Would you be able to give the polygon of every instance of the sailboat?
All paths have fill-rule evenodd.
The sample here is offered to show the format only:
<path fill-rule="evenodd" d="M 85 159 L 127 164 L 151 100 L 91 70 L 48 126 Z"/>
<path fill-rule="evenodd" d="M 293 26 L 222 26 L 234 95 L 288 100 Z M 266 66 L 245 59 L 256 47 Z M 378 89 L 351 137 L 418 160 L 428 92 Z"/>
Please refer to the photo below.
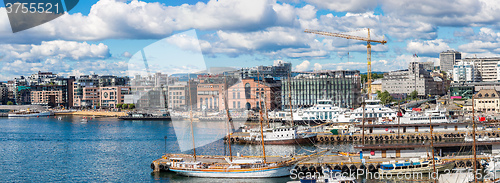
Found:
<path fill-rule="evenodd" d="M 290 170 L 292 170 L 298 162 L 309 157 L 307 156 L 300 158 L 274 157 L 270 159 L 266 159 L 264 143 L 261 143 L 262 145 L 263 158 L 248 158 L 234 157 L 232 156 L 231 143 L 229 143 L 229 157 L 221 156 L 207 156 L 197 157 L 194 145 L 194 136 L 193 138 L 193 156 L 178 154 L 172 154 L 164 156 L 163 158 L 168 160 L 168 170 L 184 176 L 202 177 L 221 178 L 262 178 L 281 177 L 290 175 Z M 228 110 L 227 101 L 227 90 L 224 93 L 225 106 L 227 116 L 228 134 L 229 138 L 231 134 L 229 126 L 232 120 Z M 261 142 L 264 142 L 263 129 L 262 114 L 260 120 L 261 138 Z M 193 135 L 193 129 L 191 124 L 191 132 Z M 225 88 L 227 89 L 227 84 L 225 80 L 226 85 Z"/>

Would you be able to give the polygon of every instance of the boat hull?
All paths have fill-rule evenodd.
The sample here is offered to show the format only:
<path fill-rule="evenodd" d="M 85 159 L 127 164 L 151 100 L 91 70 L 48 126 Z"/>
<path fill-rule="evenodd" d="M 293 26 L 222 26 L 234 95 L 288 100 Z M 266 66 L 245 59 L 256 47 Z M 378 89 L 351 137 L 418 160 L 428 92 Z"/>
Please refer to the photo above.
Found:
<path fill-rule="evenodd" d="M 194 177 L 198 177 L 221 178 L 263 178 L 282 177 L 291 175 L 290 171 L 292 168 L 292 166 L 285 166 L 283 167 L 272 168 L 266 169 L 255 169 L 247 171 L 237 170 L 228 170 L 230 169 L 222 170 L 218 170 L 188 169 L 181 169 L 171 168 L 168 170 L 183 176 Z"/>
<path fill-rule="evenodd" d="M 379 169 L 379 173 L 387 174 L 391 174 L 410 173 L 427 173 L 432 172 L 434 171 L 434 167 L 431 165 L 430 165 L 426 167 L 408 169 L 404 169 L 388 170 Z M 436 171 L 441 172 L 447 170 L 447 169 L 450 170 L 456 165 L 452 162 L 449 162 L 437 165 L 436 166 Z"/>
<path fill-rule="evenodd" d="M 35 117 L 46 116 L 50 116 L 55 115 L 51 112 L 41 112 L 39 113 L 23 114 L 8 114 L 8 117 Z"/>
<path fill-rule="evenodd" d="M 269 145 L 285 145 L 304 144 L 312 144 L 316 142 L 316 136 L 309 136 L 309 137 L 293 139 L 279 140 L 264 140 L 264 144 Z M 261 144 L 261 141 L 255 140 L 250 140 L 242 139 L 238 142 L 241 144 Z"/>

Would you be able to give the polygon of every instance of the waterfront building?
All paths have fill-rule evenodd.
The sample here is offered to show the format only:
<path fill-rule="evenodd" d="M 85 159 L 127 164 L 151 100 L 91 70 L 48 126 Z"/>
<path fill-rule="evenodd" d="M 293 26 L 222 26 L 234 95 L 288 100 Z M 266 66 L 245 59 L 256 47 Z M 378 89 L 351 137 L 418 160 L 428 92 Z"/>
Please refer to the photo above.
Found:
<path fill-rule="evenodd" d="M 251 79 L 243 79 L 235 84 L 229 87 L 228 94 L 228 105 L 229 109 L 233 110 L 237 110 L 264 109 L 264 105 L 266 110 L 274 110 L 281 106 L 280 105 L 281 94 L 280 89 L 281 88 L 280 84 L 275 81 L 271 80 L 265 81 L 267 82 Z"/>
<path fill-rule="evenodd" d="M 267 78 L 271 77 L 276 78 L 286 78 L 291 73 L 292 65 L 291 63 L 288 63 L 281 60 L 275 60 L 273 65 L 271 66 L 259 66 L 248 68 L 243 68 L 240 70 L 240 74 L 242 79 L 251 78 L 258 78 L 260 73 L 260 77 L 264 77 Z"/>
<path fill-rule="evenodd" d="M 130 86 L 112 86 L 110 87 L 101 87 L 99 88 L 100 92 L 100 105 L 101 107 L 114 108 L 116 107 L 116 104 L 123 104 L 124 102 L 124 95 L 130 94 L 131 90 Z"/>
<path fill-rule="evenodd" d="M 197 86 L 196 88 L 197 83 L 193 81 L 192 81 L 190 82 L 189 83 L 190 87 L 188 86 L 188 82 L 177 82 L 173 85 L 168 86 L 168 108 L 170 109 L 174 109 L 189 110 L 190 97 L 192 98 L 191 103 L 191 104 L 195 109 L 197 105 L 196 106 L 197 99 L 196 101 L 197 93 Z M 191 95 L 188 93 L 191 92 Z"/>
<path fill-rule="evenodd" d="M 354 108 L 360 106 L 361 102 L 360 95 L 361 97 L 361 79 L 359 71 L 337 70 L 339 71 L 318 71 L 305 74 L 301 74 L 289 79 L 283 79 L 281 83 L 282 99 L 281 97 L 282 105 L 282 109 L 290 109 L 289 93 L 291 96 L 291 102 L 292 108 L 306 108 L 318 104 L 318 100 L 332 100 L 334 105 L 341 107 L 345 107 Z"/>
<path fill-rule="evenodd" d="M 224 98 L 225 86 L 231 86 L 238 81 L 236 80 L 238 79 L 231 77 L 220 74 L 218 75 L 200 75 L 196 78 L 199 80 L 199 84 L 197 86 L 197 95 L 196 97 L 197 101 L 196 103 L 199 110 L 218 111 L 224 109 Z"/>
<path fill-rule="evenodd" d="M 451 73 L 453 70 L 453 64 L 454 66 L 456 61 L 461 59 L 461 53 L 454 50 L 446 50 L 448 51 L 441 52 L 439 56 L 440 61 L 440 65 L 439 66 L 442 72 L 443 71 L 449 73 Z"/>
<path fill-rule="evenodd" d="M 9 98 L 8 97 L 8 89 L 6 85 L 2 83 L 0 85 L 0 104 L 1 104 L 5 105 L 7 102 Z"/>
<path fill-rule="evenodd" d="M 61 106 L 67 108 L 73 105 L 73 86 L 74 78 L 58 78 L 60 77 L 45 81 L 50 83 L 39 83 L 43 85 L 34 85 L 27 87 L 31 97 L 31 104 L 48 105 L 52 107 Z M 28 90 L 18 86 L 19 91 Z"/>
<path fill-rule="evenodd" d="M 500 100 L 500 94 L 498 91 L 491 89 L 483 89 L 478 92 L 478 93 L 474 94 L 474 101 L 475 109 L 476 111 L 480 111 L 484 113 L 496 113 L 500 112 L 499 102 Z"/>
<path fill-rule="evenodd" d="M 130 79 L 131 93 L 124 96 L 124 103 L 134 103 L 136 106 L 136 108 L 149 109 L 159 109 L 166 108 L 168 101 L 167 97 L 168 91 L 168 86 L 170 83 L 170 79 L 167 74 L 163 74 L 159 72 L 149 75 L 145 76 L 139 75 L 134 76 L 134 78 Z"/>
<path fill-rule="evenodd" d="M 384 74 L 384 78 L 382 80 L 382 90 L 387 91 L 391 94 L 409 94 L 416 90 L 421 97 L 431 95 L 442 95 L 446 94 L 446 90 L 447 82 L 446 80 L 437 76 L 432 77 L 431 72 L 432 67 L 433 69 L 433 62 L 410 62 L 407 70 L 392 71 Z"/>
<path fill-rule="evenodd" d="M 95 86 L 91 86 L 83 87 L 77 83 L 75 82 L 73 89 L 73 101 L 74 107 L 91 107 L 98 106 L 100 101 L 100 92 L 99 87 Z"/>
<path fill-rule="evenodd" d="M 480 81 L 479 74 L 478 70 L 474 68 L 474 64 L 469 62 L 458 61 L 453 67 L 453 82 L 457 83 L 461 82 L 463 83 L 467 82 L 468 83 L 472 82 L 476 82 Z"/>

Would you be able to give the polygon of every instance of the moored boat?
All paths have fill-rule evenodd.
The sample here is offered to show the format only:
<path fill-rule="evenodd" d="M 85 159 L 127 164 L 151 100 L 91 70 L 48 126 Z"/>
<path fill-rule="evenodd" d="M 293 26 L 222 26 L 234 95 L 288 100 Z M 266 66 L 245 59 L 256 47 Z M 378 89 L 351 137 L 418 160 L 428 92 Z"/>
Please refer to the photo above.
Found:
<path fill-rule="evenodd" d="M 295 127 L 283 126 L 284 127 L 271 128 L 265 129 L 263 137 L 264 144 L 273 145 L 283 145 L 304 144 L 311 144 L 316 142 L 316 133 L 298 133 L 298 128 L 296 125 Z M 242 144 L 261 144 L 262 140 L 260 131 L 256 130 L 250 130 L 250 136 L 241 138 L 239 142 Z"/>
<path fill-rule="evenodd" d="M 410 173 L 408 172 L 415 173 L 413 172 L 420 173 L 426 173 L 433 172 L 435 167 L 437 172 L 441 172 L 447 170 L 451 170 L 455 166 L 454 162 L 445 162 L 438 158 L 435 158 L 434 161 L 431 159 L 410 159 L 409 161 L 399 162 L 386 162 L 380 165 L 379 172 L 385 174 L 397 174 Z M 433 161 L 436 164 L 434 166 Z"/>
<path fill-rule="evenodd" d="M 35 117 L 46 116 L 50 116 L 54 115 L 54 113 L 50 111 L 43 111 L 31 110 L 27 109 L 29 110 L 24 110 L 12 112 L 8 114 L 8 117 Z"/>

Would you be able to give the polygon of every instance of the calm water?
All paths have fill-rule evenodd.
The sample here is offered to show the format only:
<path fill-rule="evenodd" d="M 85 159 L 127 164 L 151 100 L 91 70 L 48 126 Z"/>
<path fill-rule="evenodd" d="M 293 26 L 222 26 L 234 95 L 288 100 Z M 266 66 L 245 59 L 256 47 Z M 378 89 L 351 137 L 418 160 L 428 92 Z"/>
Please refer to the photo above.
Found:
<path fill-rule="evenodd" d="M 0 182 L 52 182 L 56 181 L 73 182 L 285 182 L 291 180 L 287 178 L 261 179 L 214 179 L 181 177 L 171 173 L 153 173 L 150 167 L 152 161 L 161 157 L 164 152 L 171 153 L 181 153 L 179 144 L 176 137 L 173 122 L 149 121 L 123 121 L 112 118 L 103 118 L 93 119 L 86 122 L 81 122 L 81 117 L 73 117 L 67 116 L 59 120 L 53 117 L 47 118 L 0 118 L 0 178 Z M 266 146 L 266 153 L 270 155 L 303 154 L 318 147 L 312 146 Z M 203 141 L 203 137 L 224 132 L 224 124 L 206 123 L 195 123 L 197 141 Z M 221 140 L 197 148 L 197 154 L 223 155 L 227 149 Z M 233 154 L 239 153 L 243 155 L 261 155 L 261 146 L 255 145 L 233 145 Z M 323 144 L 337 151 L 352 151 L 351 145 L 333 145 Z M 189 139 L 189 142 L 181 141 L 181 146 L 192 143 Z M 381 182 L 373 180 L 364 182 Z M 165 148 L 165 135 L 167 144 Z M 189 153 L 192 151 L 186 151 L 182 153 Z"/>
<path fill-rule="evenodd" d="M 169 173 L 153 173 L 149 164 L 154 160 L 160 158 L 165 151 L 165 136 L 167 136 L 167 153 L 180 153 L 179 145 L 176 140 L 176 136 L 171 122 L 151 121 L 123 121 L 111 118 L 101 118 L 90 120 L 85 123 L 81 123 L 81 117 L 68 117 L 59 120 L 53 117 L 47 118 L 0 118 L 0 169 L 0 182 L 33 182 L 37 181 L 50 182 L 56 181 L 87 182 L 147 182 L 151 181 L 174 182 L 225 182 L 229 180 L 188 178 L 182 177 Z M 197 149 L 197 154 L 224 154 L 224 144 L 219 141 Z M 243 154 L 252 154 L 260 151 L 260 147 L 236 146 L 233 151 L 239 151 Z M 280 179 L 230 180 L 234 182 L 286 182 L 287 178 Z M 294 147 L 289 147 L 289 151 L 296 151 Z M 203 130 L 211 130 L 205 126 Z M 270 154 L 275 151 L 270 148 Z M 216 126 L 212 128 L 220 128 Z"/>

